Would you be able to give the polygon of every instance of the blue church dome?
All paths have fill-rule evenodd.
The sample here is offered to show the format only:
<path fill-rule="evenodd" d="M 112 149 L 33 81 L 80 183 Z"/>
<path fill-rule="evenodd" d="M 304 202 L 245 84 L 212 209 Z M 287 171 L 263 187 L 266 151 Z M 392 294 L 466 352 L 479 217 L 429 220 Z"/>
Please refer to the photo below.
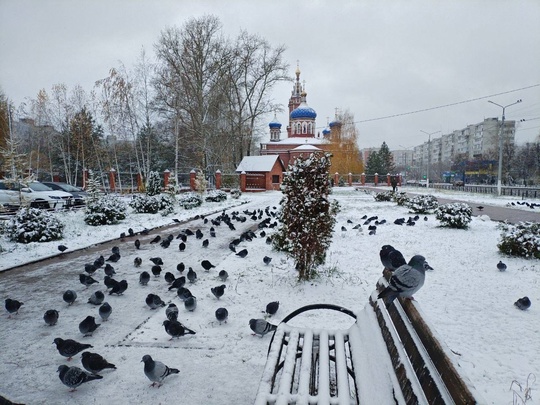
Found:
<path fill-rule="evenodd" d="M 290 117 L 292 119 L 315 119 L 317 115 L 317 114 L 314 109 L 310 107 L 304 102 L 300 104 L 300 106 L 291 112 Z"/>
<path fill-rule="evenodd" d="M 331 134 L 329 133 L 331 132 L 330 129 L 326 128 L 324 128 L 322 132 L 324 136 L 325 135 Z"/>
<path fill-rule="evenodd" d="M 271 129 L 276 128 L 281 128 L 282 124 L 274 118 L 269 124 L 269 126 Z"/>
<path fill-rule="evenodd" d="M 332 128 L 334 126 L 341 124 L 339 121 L 336 120 L 329 123 L 330 128 Z"/>

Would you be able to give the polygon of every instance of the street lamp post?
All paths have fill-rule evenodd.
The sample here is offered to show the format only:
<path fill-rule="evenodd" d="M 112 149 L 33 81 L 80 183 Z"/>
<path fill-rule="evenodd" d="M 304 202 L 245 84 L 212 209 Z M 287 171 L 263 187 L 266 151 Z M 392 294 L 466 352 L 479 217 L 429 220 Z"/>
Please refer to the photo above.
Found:
<path fill-rule="evenodd" d="M 427 131 L 420 130 L 420 132 L 421 132 L 428 135 L 428 161 L 426 177 L 426 188 L 429 188 L 430 168 L 431 162 L 431 136 L 442 131 L 436 131 L 431 133 L 425 132 Z"/>
<path fill-rule="evenodd" d="M 517 101 L 508 105 L 503 106 L 492 101 L 488 100 L 488 102 L 498 106 L 502 108 L 502 116 L 501 125 L 499 131 L 499 155 L 498 170 L 497 193 L 500 197 L 502 190 L 502 172 L 503 150 L 503 141 L 504 129 L 505 113 L 505 109 L 510 106 L 520 103 L 523 100 L 519 99 Z"/>

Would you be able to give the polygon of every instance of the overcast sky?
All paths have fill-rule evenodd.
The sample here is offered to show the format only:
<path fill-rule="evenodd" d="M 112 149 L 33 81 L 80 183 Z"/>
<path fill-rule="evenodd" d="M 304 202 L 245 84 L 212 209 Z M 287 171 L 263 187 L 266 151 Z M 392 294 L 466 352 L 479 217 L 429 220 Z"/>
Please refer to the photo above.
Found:
<path fill-rule="evenodd" d="M 307 102 L 317 113 L 317 126 L 322 130 L 333 117 L 336 109 L 349 109 L 358 123 L 360 147 L 379 147 L 384 140 L 393 149 L 409 148 L 428 140 L 428 133 L 439 131 L 434 137 L 480 122 L 485 118 L 501 116 L 502 108 L 488 103 L 487 99 L 506 106 L 521 98 L 524 102 L 506 109 L 506 120 L 527 120 L 519 125 L 515 140 L 519 143 L 534 141 L 540 130 L 540 0 L 430 1 L 359 1 L 275 0 L 271 1 L 109 0 L 0 0 L 0 88 L 17 106 L 27 98 L 35 98 L 40 88 L 49 91 L 54 84 L 65 83 L 70 89 L 78 83 L 89 92 L 96 80 L 106 77 L 110 68 L 122 63 L 132 68 L 143 47 L 153 57 L 153 46 L 164 28 L 175 25 L 181 27 L 188 18 L 211 14 L 220 18 L 225 35 L 235 37 L 241 28 L 265 38 L 274 46 L 284 43 L 286 62 L 290 64 L 292 77 L 299 59 L 302 80 L 306 80 Z M 287 83 L 275 88 L 272 97 L 286 107 L 293 84 Z M 431 108 L 479 98 L 483 99 L 438 109 Z M 287 113 L 277 115 L 284 129 L 288 121 Z M 406 115 L 401 114 L 425 109 L 432 110 Z M 399 114 L 396 118 L 376 119 Z"/>

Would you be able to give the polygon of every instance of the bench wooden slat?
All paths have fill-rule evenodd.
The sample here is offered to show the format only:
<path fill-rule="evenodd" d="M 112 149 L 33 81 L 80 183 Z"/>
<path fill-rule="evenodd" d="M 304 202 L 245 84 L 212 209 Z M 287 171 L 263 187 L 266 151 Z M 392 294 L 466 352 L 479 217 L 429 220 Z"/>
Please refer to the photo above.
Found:
<path fill-rule="evenodd" d="M 277 396 L 276 405 L 287 405 L 290 401 L 291 391 L 295 372 L 296 362 L 296 357 L 300 336 L 299 331 L 293 330 L 289 335 L 285 358 L 283 367 L 281 371 L 281 377 L 279 383 L 279 387 Z"/>
<path fill-rule="evenodd" d="M 330 379 L 329 344 L 329 336 L 327 330 L 322 330 L 319 336 L 319 352 L 317 356 L 319 376 L 318 381 L 318 391 L 317 395 L 319 399 L 318 404 L 321 405 L 329 405 L 330 391 Z"/>
<path fill-rule="evenodd" d="M 298 386 L 298 398 L 297 405 L 308 405 L 308 399 L 310 392 L 310 378 L 312 370 L 312 356 L 313 334 L 313 330 L 308 330 L 304 333 L 303 340 L 303 350 L 302 352 L 300 369 L 299 370 L 300 374 Z"/>
<path fill-rule="evenodd" d="M 348 366 L 346 358 L 346 350 L 345 339 L 348 335 L 341 333 L 336 333 L 334 337 L 335 349 L 337 385 L 337 400 L 339 405 L 350 405 L 350 398 L 349 377 Z"/>

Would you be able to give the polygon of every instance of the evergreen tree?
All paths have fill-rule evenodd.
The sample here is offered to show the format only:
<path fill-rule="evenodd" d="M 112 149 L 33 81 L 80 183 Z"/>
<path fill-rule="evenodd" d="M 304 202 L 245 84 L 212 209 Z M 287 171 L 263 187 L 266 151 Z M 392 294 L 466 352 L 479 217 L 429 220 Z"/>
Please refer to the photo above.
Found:
<path fill-rule="evenodd" d="M 88 196 L 87 200 L 87 204 L 99 200 L 101 194 L 100 187 L 100 182 L 97 178 L 93 170 L 89 170 L 88 175 L 86 186 L 86 191 Z"/>
<path fill-rule="evenodd" d="M 146 187 L 146 193 L 148 196 L 152 196 L 157 195 L 161 193 L 161 180 L 160 173 L 155 171 L 151 171 L 149 174 Z"/>
<path fill-rule="evenodd" d="M 395 174 L 395 166 L 392 155 L 387 144 L 383 142 L 379 151 L 378 154 L 382 171 L 378 173 L 383 175 L 390 174 Z"/>
<path fill-rule="evenodd" d="M 336 221 L 335 217 L 338 211 L 338 204 L 330 201 L 329 196 L 331 189 L 329 181 L 330 154 L 315 153 L 306 158 L 299 156 L 293 164 L 289 166 L 288 171 L 283 180 L 282 189 L 284 196 L 281 202 L 281 227 L 274 237 L 274 246 L 279 250 L 283 250 L 294 259 L 296 268 L 299 272 L 298 276 L 300 280 L 310 280 L 315 274 L 315 268 L 325 262 L 327 250 L 330 244 L 334 225 Z"/>
<path fill-rule="evenodd" d="M 374 151 L 369 154 L 365 169 L 365 173 L 369 175 L 373 175 L 377 173 L 380 174 L 382 173 L 382 169 L 381 162 L 378 151 Z"/>

